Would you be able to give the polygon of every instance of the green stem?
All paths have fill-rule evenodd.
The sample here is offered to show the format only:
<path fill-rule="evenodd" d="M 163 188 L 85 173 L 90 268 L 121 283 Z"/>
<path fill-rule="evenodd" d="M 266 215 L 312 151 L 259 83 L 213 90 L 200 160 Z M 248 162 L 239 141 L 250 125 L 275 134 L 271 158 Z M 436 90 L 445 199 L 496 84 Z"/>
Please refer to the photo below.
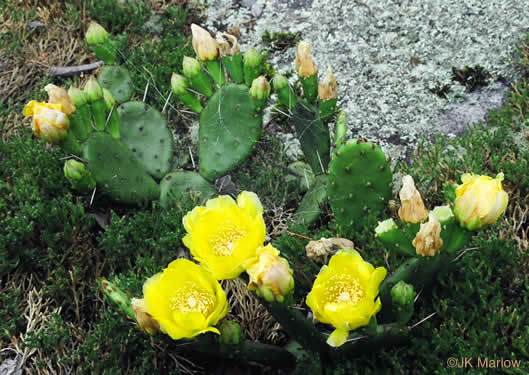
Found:
<path fill-rule="evenodd" d="M 60 145 L 66 152 L 76 155 L 81 155 L 83 151 L 83 148 L 73 133 L 74 132 L 68 131 L 66 136 L 62 141 Z"/>
<path fill-rule="evenodd" d="M 106 123 L 106 105 L 102 97 L 90 103 L 90 107 L 95 126 L 98 131 L 104 131 Z"/>
<path fill-rule="evenodd" d="M 197 113 L 201 112 L 203 108 L 198 98 L 192 93 L 188 91 L 187 91 L 182 94 L 178 95 L 177 94 L 177 98 L 183 103 L 191 110 Z"/>
<path fill-rule="evenodd" d="M 108 120 L 106 124 L 106 131 L 115 138 L 118 139 L 120 138 L 120 120 L 119 113 L 116 105 L 111 110 Z"/>
<path fill-rule="evenodd" d="M 411 256 L 416 256 L 416 250 L 412 245 L 408 238 L 397 226 L 385 232 L 379 233 L 376 235 L 379 241 L 391 252 L 397 253 L 402 255 Z"/>
<path fill-rule="evenodd" d="M 213 93 L 212 83 L 210 78 L 206 72 L 202 70 L 192 77 L 188 77 L 189 80 L 193 89 L 201 93 L 207 97 L 211 97 Z"/>
<path fill-rule="evenodd" d="M 449 239 L 447 239 L 442 248 L 442 250 L 450 254 L 452 254 L 456 251 L 461 249 L 469 242 L 475 233 L 459 226 L 459 224 L 455 221 L 452 228 Z"/>
<path fill-rule="evenodd" d="M 277 93 L 279 102 L 290 110 L 292 110 L 295 108 L 297 100 L 295 95 L 290 85 L 287 85 L 279 90 Z"/>
<path fill-rule="evenodd" d="M 93 128 L 91 126 L 91 119 L 90 108 L 88 104 L 83 104 L 83 105 L 76 107 L 76 111 L 69 116 L 70 124 L 70 129 L 78 140 L 82 142 L 86 140 L 91 133 L 93 132 Z"/>
<path fill-rule="evenodd" d="M 111 43 L 110 37 L 103 42 L 99 44 L 95 44 L 90 46 L 95 55 L 106 64 L 113 64 L 116 60 L 116 49 L 112 42 Z"/>

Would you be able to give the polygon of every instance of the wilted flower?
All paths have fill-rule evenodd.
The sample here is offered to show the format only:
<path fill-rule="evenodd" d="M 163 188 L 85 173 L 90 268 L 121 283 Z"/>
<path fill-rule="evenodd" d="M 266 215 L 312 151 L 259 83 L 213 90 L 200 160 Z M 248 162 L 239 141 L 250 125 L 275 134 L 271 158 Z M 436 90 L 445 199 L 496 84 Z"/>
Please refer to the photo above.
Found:
<path fill-rule="evenodd" d="M 412 176 L 407 175 L 402 178 L 403 185 L 399 193 L 399 195 L 401 202 L 401 206 L 398 211 L 399 216 L 402 221 L 409 223 L 416 223 L 423 222 L 428 216 L 428 211 L 425 207 L 420 194 L 416 188 Z"/>
<path fill-rule="evenodd" d="M 323 101 L 328 101 L 337 98 L 338 91 L 338 87 L 336 79 L 334 75 L 330 66 L 329 66 L 323 78 L 319 83 L 318 88 L 318 94 L 319 98 Z"/>
<path fill-rule="evenodd" d="M 462 175 L 462 182 L 464 183 L 456 188 L 456 198 L 454 211 L 456 218 L 462 226 L 470 230 L 475 230 L 480 229 L 488 225 L 495 223 L 504 211 L 508 203 L 508 195 L 502 188 L 503 173 L 499 173 L 494 180 L 492 177 L 469 174 Z"/>
<path fill-rule="evenodd" d="M 238 44 L 237 38 L 233 35 L 225 33 L 219 33 L 216 35 L 216 39 L 221 57 L 228 56 L 233 56 L 239 53 L 240 51 Z"/>
<path fill-rule="evenodd" d="M 153 276 L 146 281 L 143 287 L 144 299 L 147 313 L 159 323 L 161 331 L 167 334 L 175 340 L 183 338 L 191 338 L 199 334 L 207 332 L 213 332 L 220 334 L 219 330 L 213 326 L 226 315 L 228 310 L 227 297 L 221 286 L 205 269 L 186 259 L 176 259 L 164 271 Z"/>
<path fill-rule="evenodd" d="M 280 252 L 270 244 L 259 250 L 259 261 L 250 266 L 246 271 L 250 277 L 250 281 L 248 287 L 251 290 L 257 290 L 257 293 L 269 302 L 277 301 L 278 302 L 283 302 L 285 296 L 288 295 L 294 286 L 293 272 L 285 258 L 279 257 Z"/>
<path fill-rule="evenodd" d="M 183 238 L 183 242 L 190 250 L 193 257 L 212 273 L 217 280 L 228 279 L 233 279 L 258 260 L 257 250 L 263 245 L 266 234 L 266 229 L 262 215 L 263 208 L 256 194 L 251 192 L 243 191 L 238 197 L 236 203 L 230 196 L 224 195 L 207 201 L 206 206 L 197 206 L 183 218 L 183 224 L 188 234 Z"/>
<path fill-rule="evenodd" d="M 354 249 L 354 243 L 348 239 L 342 238 L 321 238 L 320 240 L 314 241 L 310 241 L 306 246 L 306 256 L 314 260 L 319 263 L 327 263 L 328 257 L 334 255 L 337 251 L 347 249 Z"/>
<path fill-rule="evenodd" d="M 154 335 L 160 331 L 160 326 L 158 322 L 147 312 L 147 308 L 145 304 L 145 300 L 143 299 L 132 298 L 131 303 L 131 307 L 134 313 L 136 321 L 137 321 L 141 329 L 150 335 Z"/>
<path fill-rule="evenodd" d="M 364 261 L 359 253 L 354 250 L 341 250 L 332 257 L 328 265 L 322 267 L 306 300 L 307 305 L 311 308 L 316 319 L 321 322 L 331 324 L 336 328 L 326 341 L 329 345 L 337 347 L 343 344 L 346 340 L 350 331 L 360 327 L 368 325 L 370 320 L 381 308 L 380 298 L 377 298 L 379 287 L 388 272 L 382 267 L 375 268 L 370 264 Z"/>
<path fill-rule="evenodd" d="M 76 110 L 75 106 L 67 91 L 63 88 L 56 86 L 52 84 L 47 84 L 44 89 L 47 93 L 49 97 L 48 103 L 55 104 L 62 104 L 61 111 L 68 115 L 69 115 Z"/>
<path fill-rule="evenodd" d="M 69 120 L 66 114 L 61 111 L 62 105 L 58 104 L 41 103 L 36 101 L 30 101 L 24 108 L 22 114 L 25 116 L 33 116 L 32 127 L 34 135 L 41 137 L 44 141 L 52 143 L 58 143 L 66 137 L 69 126 Z"/>
<path fill-rule="evenodd" d="M 316 65 L 313 60 L 313 58 L 310 52 L 310 45 L 305 41 L 301 41 L 297 47 L 296 64 L 296 68 L 298 73 L 300 77 L 305 78 L 313 76 L 318 73 L 318 69 Z"/>
<path fill-rule="evenodd" d="M 412 242 L 413 245 L 416 249 L 417 254 L 423 256 L 435 256 L 444 243 L 440 236 L 441 229 L 441 225 L 437 217 L 434 212 L 430 212 L 428 222 L 421 224 L 420 229 L 416 236 Z"/>
<path fill-rule="evenodd" d="M 218 53 L 218 48 L 217 43 L 211 36 L 209 32 L 195 24 L 191 24 L 192 36 L 192 44 L 196 54 L 199 60 L 204 61 L 208 61 L 217 59 Z"/>

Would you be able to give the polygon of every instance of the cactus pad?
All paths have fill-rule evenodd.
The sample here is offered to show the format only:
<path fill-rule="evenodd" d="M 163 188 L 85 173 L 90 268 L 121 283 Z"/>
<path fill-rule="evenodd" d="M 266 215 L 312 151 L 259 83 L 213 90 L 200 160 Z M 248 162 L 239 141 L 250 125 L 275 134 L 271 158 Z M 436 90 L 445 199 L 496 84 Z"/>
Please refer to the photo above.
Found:
<path fill-rule="evenodd" d="M 292 118 L 292 122 L 295 126 L 297 137 L 301 143 L 301 147 L 307 162 L 311 167 L 316 175 L 324 174 L 328 165 L 330 157 L 330 136 L 328 126 L 321 121 L 319 114 L 319 109 L 309 104 L 305 101 L 297 102 Z"/>
<path fill-rule="evenodd" d="M 167 126 L 167 122 L 161 114 L 153 108 L 142 102 L 128 102 L 119 106 L 121 139 L 128 147 L 139 161 L 154 178 L 161 178 L 170 171 L 173 155 L 173 137 Z"/>
<path fill-rule="evenodd" d="M 232 170 L 250 154 L 260 135 L 262 123 L 262 116 L 256 113 L 255 107 L 250 97 L 247 86 L 234 84 L 228 84 L 219 88 L 217 92 L 211 97 L 206 107 L 202 110 L 200 118 L 199 141 L 199 151 L 200 175 L 211 181 L 226 174 Z"/>
<path fill-rule="evenodd" d="M 327 176 L 323 175 L 319 175 L 315 180 L 308 191 L 303 198 L 295 214 L 295 221 L 309 225 L 315 221 L 320 216 L 321 212 L 320 205 L 324 203 L 327 197 L 326 184 L 327 186 Z"/>
<path fill-rule="evenodd" d="M 132 97 L 134 90 L 133 84 L 128 71 L 126 68 L 119 66 L 105 66 L 99 74 L 98 81 L 101 86 L 109 90 L 116 102 L 119 104 L 126 102 Z"/>
<path fill-rule="evenodd" d="M 216 189 L 198 173 L 186 171 L 175 171 L 166 175 L 160 182 L 160 202 L 163 208 L 168 208 L 173 203 L 184 198 L 191 196 L 191 199 L 198 200 L 197 204 L 203 204 L 208 199 L 217 194 Z"/>
<path fill-rule="evenodd" d="M 377 213 L 382 211 L 390 198 L 392 193 L 391 185 L 392 181 L 392 172 L 384 154 L 378 145 L 368 142 L 362 142 L 350 141 L 337 150 L 329 166 L 329 175 L 327 189 L 331 208 L 338 222 L 346 226 L 353 226 L 358 230 L 362 228 L 368 213 L 373 212 Z"/>
<path fill-rule="evenodd" d="M 98 186 L 105 193 L 117 200 L 124 203 L 133 204 L 158 199 L 160 192 L 158 184 L 150 177 L 145 169 L 138 161 L 131 151 L 121 141 L 114 139 L 111 135 L 100 132 L 92 135 L 88 140 L 85 149 L 85 157 L 88 161 L 88 166 Z"/>

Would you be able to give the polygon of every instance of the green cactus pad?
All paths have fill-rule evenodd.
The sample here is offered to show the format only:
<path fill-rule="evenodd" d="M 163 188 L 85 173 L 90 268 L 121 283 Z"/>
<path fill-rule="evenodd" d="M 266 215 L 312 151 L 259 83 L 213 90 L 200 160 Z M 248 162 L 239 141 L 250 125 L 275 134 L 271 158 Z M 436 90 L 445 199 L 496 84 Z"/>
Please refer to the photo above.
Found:
<path fill-rule="evenodd" d="M 99 74 L 98 81 L 101 86 L 109 90 L 116 102 L 119 104 L 126 102 L 132 97 L 134 90 L 133 84 L 129 72 L 126 68 L 119 66 L 105 66 Z"/>
<path fill-rule="evenodd" d="M 327 189 L 331 208 L 338 222 L 345 226 L 354 226 L 358 231 L 363 227 L 367 214 L 374 211 L 378 217 L 391 197 L 392 172 L 384 154 L 378 145 L 368 142 L 362 142 L 350 141 L 337 150 L 329 166 L 329 179 Z"/>
<path fill-rule="evenodd" d="M 147 172 L 128 148 L 125 144 L 105 132 L 95 133 L 88 139 L 83 156 L 88 160 L 88 166 L 98 186 L 104 193 L 121 202 L 129 204 L 136 204 L 157 199 L 160 197 L 160 189 L 158 185 Z"/>
<path fill-rule="evenodd" d="M 186 171 L 175 171 L 166 175 L 160 182 L 160 202 L 163 208 L 169 208 L 173 203 L 190 196 L 196 204 L 202 204 L 206 202 L 206 200 L 217 194 L 216 189 L 198 173 Z"/>
<path fill-rule="evenodd" d="M 251 153 L 261 133 L 262 121 L 262 116 L 256 113 L 255 107 L 250 97 L 247 86 L 234 84 L 229 84 L 222 87 L 212 96 L 207 105 L 201 112 L 199 135 L 199 155 L 200 175 L 211 181 L 226 174 L 232 170 Z"/>
<path fill-rule="evenodd" d="M 330 155 L 330 138 L 328 126 L 321 121 L 318 108 L 309 104 L 305 101 L 299 101 L 296 105 L 292 118 L 292 122 L 295 126 L 297 137 L 301 143 L 301 147 L 307 162 L 311 167 L 315 174 L 317 175 L 324 174 L 329 163 Z"/>
<path fill-rule="evenodd" d="M 308 191 L 303 198 L 295 214 L 295 221 L 309 225 L 315 221 L 320 216 L 321 212 L 320 205 L 324 203 L 327 197 L 327 191 L 326 187 L 327 183 L 327 176 L 323 175 L 319 175 L 315 180 Z"/>
<path fill-rule="evenodd" d="M 128 102 L 119 106 L 121 139 L 129 148 L 138 160 L 153 177 L 160 179 L 170 171 L 173 155 L 173 138 L 171 133 L 167 126 L 167 122 L 163 116 L 156 110 L 143 102 Z"/>

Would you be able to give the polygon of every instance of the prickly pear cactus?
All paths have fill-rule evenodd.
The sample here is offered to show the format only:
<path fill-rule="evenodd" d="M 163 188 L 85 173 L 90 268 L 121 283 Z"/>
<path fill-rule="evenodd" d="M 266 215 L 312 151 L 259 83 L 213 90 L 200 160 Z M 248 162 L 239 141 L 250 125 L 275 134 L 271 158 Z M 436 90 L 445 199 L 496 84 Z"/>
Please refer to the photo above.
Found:
<path fill-rule="evenodd" d="M 338 222 L 345 226 L 353 226 L 358 230 L 362 228 L 367 214 L 371 212 L 381 212 L 391 197 L 392 172 L 384 154 L 379 146 L 369 142 L 350 141 L 337 150 L 329 166 L 329 172 L 327 190 L 331 208 Z"/>
<path fill-rule="evenodd" d="M 104 66 L 98 76 L 98 81 L 102 87 L 109 90 L 116 102 L 120 104 L 130 100 L 134 92 L 134 86 L 128 70 L 124 67 L 120 66 Z"/>
<path fill-rule="evenodd" d="M 321 214 L 321 205 L 327 200 L 327 176 L 323 175 L 319 175 L 315 180 L 303 198 L 296 212 L 295 217 L 296 222 L 303 223 L 309 225 L 313 223 Z"/>
<path fill-rule="evenodd" d="M 98 186 L 107 194 L 121 202 L 129 204 L 135 204 L 156 199 L 160 196 L 160 190 L 159 186 L 124 143 L 103 132 L 94 133 L 88 140 L 84 152 L 84 157 L 88 162 L 88 166 Z"/>
<path fill-rule="evenodd" d="M 175 171 L 166 175 L 160 182 L 160 202 L 163 208 L 168 208 L 175 202 L 184 198 L 189 195 L 195 200 L 199 200 L 195 204 L 203 204 L 208 199 L 217 194 L 217 192 L 213 186 L 198 173 L 187 171 Z"/>
<path fill-rule="evenodd" d="M 156 110 L 147 104 L 140 102 L 128 102 L 119 106 L 121 139 L 128 147 L 143 167 L 155 178 L 160 179 L 170 171 L 173 157 L 173 140 L 172 135 L 167 126 L 167 122 L 163 116 Z"/>

